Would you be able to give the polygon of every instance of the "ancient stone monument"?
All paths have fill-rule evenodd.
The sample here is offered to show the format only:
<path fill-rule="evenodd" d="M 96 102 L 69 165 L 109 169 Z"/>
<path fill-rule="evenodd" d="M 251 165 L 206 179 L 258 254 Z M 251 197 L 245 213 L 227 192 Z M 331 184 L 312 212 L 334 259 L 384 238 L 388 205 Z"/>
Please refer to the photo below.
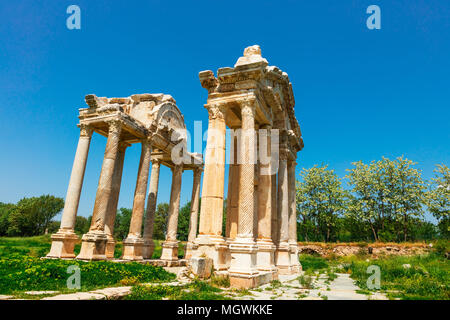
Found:
<path fill-rule="evenodd" d="M 150 260 L 153 252 L 153 223 L 157 197 L 160 163 L 170 167 L 173 173 L 167 232 L 160 261 L 178 261 L 177 230 L 182 170 L 193 170 L 194 174 L 189 232 L 184 259 L 212 259 L 214 270 L 219 274 L 229 275 L 232 287 L 253 287 L 277 278 L 279 274 L 291 274 L 299 272 L 301 268 L 298 258 L 295 183 L 295 170 L 297 154 L 304 146 L 299 125 L 294 114 L 294 96 L 288 75 L 262 58 L 259 46 L 251 46 L 246 49 L 233 68 L 219 68 L 216 77 L 212 71 L 203 71 L 199 74 L 201 85 L 209 91 L 205 107 L 209 112 L 208 136 L 205 157 L 199 228 L 197 226 L 201 176 L 203 161 L 201 154 L 186 152 L 181 163 L 174 160 L 173 155 L 179 152 L 177 146 L 186 140 L 181 133 L 185 128 L 184 119 L 171 96 L 162 94 L 139 94 L 124 98 L 99 98 L 94 95 L 85 96 L 89 108 L 80 109 L 80 136 L 66 198 L 60 230 L 52 236 L 51 258 L 74 258 L 74 245 L 79 239 L 74 230 L 75 222 L 92 133 L 96 132 L 108 138 L 95 201 L 90 229 L 82 238 L 82 247 L 77 259 L 90 260 L 113 259 L 115 241 L 112 237 L 126 148 L 133 143 L 141 143 L 142 149 L 132 211 L 132 218 L 128 236 L 123 242 L 123 260 Z M 226 127 L 231 128 L 228 187 L 226 207 L 226 233 L 222 234 L 223 222 L 226 155 Z M 146 203 L 146 197 L 150 163 L 151 169 L 150 189 Z M 143 236 L 141 230 L 145 211 L 146 216 Z"/>
<path fill-rule="evenodd" d="M 172 169 L 172 184 L 167 235 L 161 258 L 169 260 L 178 259 L 178 242 L 176 238 L 180 200 L 181 178 L 183 170 L 193 170 L 194 174 L 192 209 L 195 215 L 198 210 L 200 179 L 202 168 L 202 154 L 187 154 L 191 159 L 182 163 L 174 163 L 171 156 L 172 150 L 183 139 L 181 132 L 185 129 L 184 118 L 170 95 L 158 94 L 138 94 L 125 98 L 99 98 L 94 95 L 85 96 L 89 108 L 79 109 L 80 126 L 81 131 L 67 194 L 60 228 L 58 232 L 52 235 L 52 247 L 47 257 L 60 258 L 74 258 L 74 245 L 79 240 L 74 231 L 75 223 L 92 133 L 96 132 L 108 138 L 95 201 L 90 229 L 82 238 L 82 246 L 78 259 L 89 260 L 113 259 L 115 243 L 113 231 L 120 189 L 122 173 L 126 148 L 133 143 L 141 143 L 142 149 L 134 197 L 131 222 L 128 236 L 123 242 L 123 260 L 139 260 L 151 258 L 154 245 L 152 240 L 154 215 L 157 199 L 160 164 L 166 165 Z M 152 164 L 150 188 L 146 206 L 146 196 L 150 164 Z M 141 232 L 145 207 L 147 208 L 143 236 Z"/>
<path fill-rule="evenodd" d="M 216 78 L 212 71 L 202 71 L 199 75 L 202 86 L 209 91 L 206 105 L 209 115 L 208 140 L 206 149 L 199 231 L 194 243 L 195 247 L 194 256 L 206 255 L 214 260 L 214 269 L 228 273 L 232 287 L 252 287 L 277 278 L 278 274 L 290 274 L 299 272 L 301 266 L 298 259 L 295 187 L 295 170 L 297 154 L 304 146 L 299 125 L 294 114 L 294 98 L 291 84 L 287 74 L 276 67 L 268 65 L 267 60 L 262 57 L 259 45 L 244 49 L 244 56 L 240 57 L 233 68 L 219 68 Z M 222 235 L 224 195 L 225 154 L 226 126 L 239 132 L 232 135 L 231 144 L 226 219 L 226 234 Z"/>

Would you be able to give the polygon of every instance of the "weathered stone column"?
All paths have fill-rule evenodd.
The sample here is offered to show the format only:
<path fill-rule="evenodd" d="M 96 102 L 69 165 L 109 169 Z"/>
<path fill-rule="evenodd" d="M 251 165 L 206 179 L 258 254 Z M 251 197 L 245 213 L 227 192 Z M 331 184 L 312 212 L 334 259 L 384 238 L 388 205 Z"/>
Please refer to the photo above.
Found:
<path fill-rule="evenodd" d="M 288 180 L 289 188 L 289 236 L 290 258 L 292 272 L 300 272 L 300 266 L 298 254 L 297 229 L 297 221 L 296 202 L 295 173 L 296 161 L 288 161 L 288 172 L 289 176 Z"/>
<path fill-rule="evenodd" d="M 275 245 L 279 244 L 278 243 L 279 238 L 278 215 L 277 205 L 278 201 L 277 195 L 278 191 L 277 186 L 277 175 L 276 173 L 271 176 L 272 183 L 271 181 L 271 190 L 272 219 L 271 228 L 272 236 L 272 240 Z"/>
<path fill-rule="evenodd" d="M 267 130 L 265 134 L 260 134 L 259 147 L 263 147 L 260 151 L 259 181 L 258 192 L 258 231 L 257 244 L 258 248 L 257 257 L 257 269 L 263 271 L 276 271 L 274 255 L 275 248 L 272 238 L 272 181 L 270 155 L 271 157 L 271 149 L 270 132 L 271 128 L 269 125 L 261 126 L 261 130 Z M 270 160 L 265 164 L 262 160 Z"/>
<path fill-rule="evenodd" d="M 150 183 L 150 188 L 148 196 L 145 222 L 143 240 L 144 238 L 143 253 L 143 259 L 151 259 L 153 254 L 154 248 L 153 236 L 154 220 L 157 201 L 158 188 L 159 184 L 160 162 L 157 158 L 152 161 L 152 167 Z"/>
<path fill-rule="evenodd" d="M 90 143 L 93 131 L 90 127 L 82 124 L 80 126 L 80 135 L 74 161 L 72 171 L 66 196 L 64 209 L 63 211 L 60 229 L 56 233 L 52 235 L 52 245 L 47 257 L 62 258 L 75 258 L 74 247 L 79 239 L 74 230 L 78 208 L 85 172 L 86 165 L 89 151 Z"/>
<path fill-rule="evenodd" d="M 114 232 L 114 225 L 116 216 L 121 184 L 123 169 L 125 154 L 126 149 L 129 145 L 125 143 L 120 143 L 119 148 L 118 158 L 115 166 L 112 185 L 112 189 L 110 201 L 108 205 L 108 211 L 106 219 L 105 227 L 105 231 L 107 235 L 108 239 L 106 246 L 106 258 L 110 259 L 114 258 L 114 253 L 116 241 L 115 242 L 113 234 Z"/>
<path fill-rule="evenodd" d="M 197 249 L 198 245 L 194 243 L 197 235 L 198 225 L 198 211 L 199 207 L 200 187 L 200 183 L 202 170 L 201 168 L 197 168 L 193 170 L 194 179 L 193 180 L 193 187 L 191 201 L 191 209 L 189 229 L 188 242 L 186 246 L 185 255 L 185 259 L 189 259 L 192 257 L 193 251 Z"/>
<path fill-rule="evenodd" d="M 287 161 L 288 151 L 285 144 L 282 144 L 280 150 L 280 156 L 278 176 L 278 216 L 279 238 L 276 253 L 276 265 L 278 268 L 280 274 L 291 274 L 290 262 L 289 239 L 289 195 L 288 178 Z"/>
<path fill-rule="evenodd" d="M 244 100 L 241 105 L 242 125 L 242 130 L 240 140 L 239 159 L 241 168 L 240 172 L 239 187 L 239 213 L 238 234 L 235 240 L 230 244 L 231 264 L 229 269 L 230 283 L 233 287 L 255 287 L 255 278 L 258 273 L 256 266 L 256 258 L 257 246 L 254 240 L 254 208 L 255 200 L 254 187 L 255 173 L 254 169 L 256 160 L 254 151 L 255 145 L 255 100 Z"/>
<path fill-rule="evenodd" d="M 129 233 L 127 237 L 123 242 L 123 254 L 122 259 L 127 260 L 142 260 L 142 249 L 144 242 L 141 235 L 144 211 L 145 211 L 145 202 L 147 190 L 151 152 L 151 146 L 150 141 L 145 140 L 141 142 L 142 149 L 135 192 L 131 219 Z"/>
<path fill-rule="evenodd" d="M 181 164 L 175 166 L 172 170 L 172 183 L 170 201 L 169 208 L 167 229 L 165 242 L 162 245 L 162 249 L 161 260 L 170 260 L 168 261 L 178 260 L 178 245 L 179 241 L 177 239 L 178 217 L 179 214 L 180 200 L 181 182 L 183 170 L 183 165 Z"/>
<path fill-rule="evenodd" d="M 205 165 L 203 181 L 201 206 L 200 217 L 199 233 L 195 241 L 199 246 L 196 255 L 204 254 L 213 259 L 214 267 L 217 270 L 223 270 L 227 268 L 226 263 L 226 255 L 227 245 L 222 235 L 223 213 L 224 182 L 225 166 L 225 138 L 226 133 L 225 114 L 225 107 L 221 105 L 205 105 L 209 113 L 208 135 L 205 158 Z"/>
<path fill-rule="evenodd" d="M 108 209 L 108 205 L 111 196 L 115 164 L 118 157 L 120 138 L 122 126 L 120 120 L 110 120 L 109 127 L 108 138 L 97 191 L 90 230 L 82 238 L 82 244 L 80 252 L 76 259 L 89 260 L 101 260 L 106 259 L 105 251 L 106 249 L 107 236 L 105 232 L 105 223 Z"/>
<path fill-rule="evenodd" d="M 238 213 L 239 179 L 239 166 L 237 158 L 237 148 L 238 139 L 236 135 L 236 128 L 233 128 L 231 137 L 230 158 L 229 173 L 228 184 L 227 207 L 226 232 L 226 236 L 228 240 L 233 240 L 237 237 L 238 221 Z"/>

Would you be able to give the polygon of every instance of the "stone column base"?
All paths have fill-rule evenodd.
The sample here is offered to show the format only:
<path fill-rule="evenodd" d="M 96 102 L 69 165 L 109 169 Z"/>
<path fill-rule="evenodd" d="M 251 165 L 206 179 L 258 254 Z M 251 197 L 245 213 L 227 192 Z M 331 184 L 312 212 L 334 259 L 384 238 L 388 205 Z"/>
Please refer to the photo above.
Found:
<path fill-rule="evenodd" d="M 298 251 L 298 244 L 294 242 L 289 244 L 290 248 L 290 254 L 291 268 L 293 273 L 299 273 L 302 269 L 301 265 L 299 261 Z"/>
<path fill-rule="evenodd" d="M 144 240 L 140 238 L 126 238 L 123 242 L 123 252 L 122 259 L 125 260 L 129 260 L 134 261 L 139 260 L 143 260 L 143 256 L 142 254 L 144 242 Z"/>
<path fill-rule="evenodd" d="M 89 232 L 82 236 L 82 244 L 80 252 L 76 259 L 89 261 L 96 260 L 106 260 L 106 245 L 108 238 L 104 232 L 100 231 L 100 232 L 95 231 L 93 232 Z"/>
<path fill-rule="evenodd" d="M 162 252 L 160 260 L 166 260 L 171 261 L 178 260 L 178 241 L 166 241 L 162 243 Z"/>
<path fill-rule="evenodd" d="M 275 271 L 269 272 L 265 271 L 259 273 L 255 275 L 249 276 L 248 277 L 244 276 L 230 275 L 230 287 L 239 289 L 244 288 L 252 288 L 260 286 L 264 284 L 270 283 L 271 281 L 278 280 L 278 273 Z"/>
<path fill-rule="evenodd" d="M 258 239 L 257 244 L 258 250 L 256 255 L 257 267 L 258 271 L 268 271 L 270 272 L 277 271 L 275 264 L 275 251 L 276 247 L 271 240 L 265 239 Z"/>
<path fill-rule="evenodd" d="M 113 259 L 114 257 L 115 248 L 116 242 L 112 236 L 110 235 L 108 235 L 108 241 L 107 239 L 105 254 L 107 259 Z"/>
<path fill-rule="evenodd" d="M 191 259 L 193 256 L 195 252 L 198 248 L 198 244 L 197 244 L 193 242 L 189 242 L 186 244 L 185 253 L 184 259 Z"/>
<path fill-rule="evenodd" d="M 198 257 L 204 255 L 209 258 L 213 259 L 213 266 L 216 271 L 227 270 L 229 266 L 227 263 L 228 245 L 222 236 L 202 235 L 198 235 L 194 243 L 198 246 L 197 250 L 195 251 L 193 256 Z"/>
<path fill-rule="evenodd" d="M 258 271 L 256 267 L 256 255 L 258 247 L 254 241 L 250 238 L 236 238 L 236 240 L 230 243 L 230 247 L 229 247 L 232 259 L 231 260 L 231 264 L 229 270 L 230 280 L 232 277 L 241 278 L 251 278 L 257 275 Z"/>
<path fill-rule="evenodd" d="M 75 258 L 74 249 L 75 244 L 79 241 L 79 237 L 75 234 L 73 230 L 60 230 L 51 236 L 52 242 L 50 251 L 46 257 L 51 258 Z"/>
<path fill-rule="evenodd" d="M 283 275 L 292 274 L 291 262 L 290 249 L 289 244 L 286 242 L 282 243 L 280 243 L 277 248 L 275 254 L 276 262 L 276 266 L 278 269 L 279 274 L 285 274 Z"/>
<path fill-rule="evenodd" d="M 152 259 L 153 254 L 155 245 L 153 239 L 144 239 L 144 241 L 142 249 L 142 255 L 143 259 Z"/>

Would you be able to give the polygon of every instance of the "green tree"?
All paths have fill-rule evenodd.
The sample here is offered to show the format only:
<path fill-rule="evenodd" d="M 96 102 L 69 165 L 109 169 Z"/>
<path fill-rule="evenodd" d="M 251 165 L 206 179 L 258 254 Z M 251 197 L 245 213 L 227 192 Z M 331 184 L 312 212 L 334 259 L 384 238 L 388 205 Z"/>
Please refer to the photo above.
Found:
<path fill-rule="evenodd" d="M 0 202 L 0 236 L 6 236 L 9 228 L 9 217 L 12 211 L 15 207 L 15 204 L 3 203 Z"/>
<path fill-rule="evenodd" d="M 435 175 L 431 180 L 427 194 L 427 203 L 428 209 L 438 221 L 438 225 L 441 233 L 444 237 L 448 238 L 450 234 L 450 170 L 445 164 L 440 164 L 434 169 Z"/>
<path fill-rule="evenodd" d="M 425 191 L 426 187 L 419 170 L 413 167 L 417 163 L 402 157 L 398 157 L 394 163 L 395 168 L 391 185 L 392 185 L 390 201 L 395 209 L 393 213 L 394 219 L 402 225 L 403 240 L 407 241 L 409 234 L 409 229 L 410 219 L 419 218 L 423 216 L 423 205 L 425 202 Z"/>
<path fill-rule="evenodd" d="M 374 240 L 400 240 L 399 235 L 403 235 L 403 240 L 408 239 L 410 219 L 422 217 L 423 209 L 425 185 L 421 177 L 421 172 L 414 167 L 415 163 L 402 157 L 392 160 L 383 157 L 381 161 L 373 161 L 369 164 L 365 164 L 361 161 L 353 163 L 354 167 L 349 170 L 348 178 L 351 192 L 351 199 L 347 214 L 357 220 L 368 224 L 372 231 Z"/>
<path fill-rule="evenodd" d="M 181 241 L 187 241 L 188 239 L 189 227 L 190 220 L 191 202 L 188 202 L 181 208 L 179 212 L 178 225 L 178 232 L 177 239 Z"/>
<path fill-rule="evenodd" d="M 116 218 L 114 224 L 114 237 L 119 240 L 122 240 L 126 238 L 129 232 L 129 230 L 131 219 L 132 213 L 132 209 L 126 208 L 120 208 L 116 214 Z"/>
<path fill-rule="evenodd" d="M 341 179 L 334 172 L 334 170 L 328 170 L 326 166 L 321 167 L 315 166 L 309 169 L 303 169 L 300 174 L 302 181 L 297 183 L 296 189 L 297 205 L 297 212 L 299 216 L 301 229 L 305 231 L 305 240 L 308 241 L 308 235 L 313 229 L 315 241 L 321 238 L 328 242 L 337 236 L 337 230 L 338 216 L 343 212 L 346 202 L 346 193 L 342 187 Z"/>
<path fill-rule="evenodd" d="M 90 227 L 90 221 L 86 218 L 82 216 L 78 216 L 76 217 L 75 228 L 75 232 L 79 234 L 83 234 L 87 233 Z"/>
<path fill-rule="evenodd" d="M 19 201 L 9 215 L 9 220 L 8 235 L 31 236 L 43 234 L 48 227 L 51 221 L 64 207 L 64 199 L 48 195 L 44 195 L 39 197 L 24 198 Z"/>
<path fill-rule="evenodd" d="M 169 204 L 165 203 L 160 203 L 157 207 L 155 214 L 154 222 L 153 239 L 164 240 L 165 238 L 167 227 Z"/>

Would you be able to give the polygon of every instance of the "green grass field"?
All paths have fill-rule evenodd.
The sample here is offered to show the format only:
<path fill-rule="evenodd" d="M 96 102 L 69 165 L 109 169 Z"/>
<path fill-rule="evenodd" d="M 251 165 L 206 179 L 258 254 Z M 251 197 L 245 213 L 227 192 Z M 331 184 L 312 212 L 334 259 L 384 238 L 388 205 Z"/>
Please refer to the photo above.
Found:
<path fill-rule="evenodd" d="M 50 248 L 50 236 L 23 238 L 0 238 L 0 294 L 8 294 L 19 295 L 25 291 L 46 291 L 50 290 L 63 292 L 80 291 L 85 291 L 99 288 L 149 282 L 163 282 L 175 279 L 175 275 L 167 272 L 162 268 L 133 262 L 127 263 L 118 263 L 106 261 L 84 262 L 75 260 L 39 259 L 47 254 Z M 81 281 L 81 286 L 79 290 L 67 289 L 67 279 L 71 274 L 67 272 L 67 268 L 72 265 L 80 267 Z M 161 254 L 160 242 L 156 242 L 155 255 Z M 121 252 L 121 244 L 118 244 L 116 252 L 118 257 Z M 76 252 L 77 254 L 81 246 L 77 244 Z"/>
<path fill-rule="evenodd" d="M 326 258 L 318 256 L 308 255 L 301 255 L 300 258 L 305 274 L 311 276 L 316 272 L 328 274 L 332 278 L 334 272 L 347 273 L 351 274 L 351 278 L 355 280 L 358 286 L 363 289 L 360 291 L 369 294 L 376 289 L 370 290 L 367 286 L 367 280 L 371 273 L 367 273 L 368 267 L 372 265 L 380 266 L 381 276 L 381 287 L 378 291 L 385 293 L 389 298 L 394 299 L 398 298 L 404 300 L 450 300 L 450 261 L 442 254 L 437 252 L 433 252 L 425 255 L 407 256 L 386 256 L 374 259 L 367 255 L 362 254 L 344 257 L 334 257 Z"/>
<path fill-rule="evenodd" d="M 24 295 L 25 291 L 45 291 L 49 290 L 62 292 L 85 291 L 101 288 L 125 285 L 133 285 L 132 293 L 127 299 L 145 300 L 162 299 L 162 298 L 195 300 L 200 299 L 225 299 L 222 290 L 216 287 L 227 287 L 225 280 L 212 278 L 209 282 L 197 281 L 184 286 L 172 287 L 162 284 L 175 279 L 175 275 L 167 272 L 162 267 L 155 267 L 134 262 L 118 263 L 107 261 L 85 262 L 75 260 L 39 259 L 48 253 L 51 244 L 50 235 L 25 238 L 0 238 L 0 294 L 13 295 L 20 298 L 34 298 Z M 349 273 L 361 289 L 362 293 L 371 294 L 366 282 L 368 277 L 367 268 L 371 265 L 379 265 L 381 273 L 381 287 L 379 291 L 384 292 L 391 299 L 417 299 L 428 300 L 435 299 L 450 300 L 450 262 L 444 255 L 448 250 L 448 242 L 445 246 L 439 245 L 432 253 L 420 256 L 383 256 L 376 259 L 367 254 L 360 254 L 344 257 L 331 256 L 327 258 L 304 254 L 299 257 L 304 271 L 304 280 L 318 273 L 327 274 L 329 281 L 333 281 L 336 272 Z M 71 265 L 79 266 L 81 274 L 81 286 L 79 290 L 67 289 L 66 281 L 69 276 L 66 269 Z M 153 258 L 159 258 L 161 251 L 160 241 L 155 241 L 155 250 Z M 120 257 L 122 246 L 119 242 L 116 247 L 115 257 Z M 153 286 L 141 285 L 148 282 L 163 282 Z M 184 244 L 180 244 L 179 257 L 184 255 L 183 248 Z M 79 252 L 79 243 L 74 251 Z"/>

